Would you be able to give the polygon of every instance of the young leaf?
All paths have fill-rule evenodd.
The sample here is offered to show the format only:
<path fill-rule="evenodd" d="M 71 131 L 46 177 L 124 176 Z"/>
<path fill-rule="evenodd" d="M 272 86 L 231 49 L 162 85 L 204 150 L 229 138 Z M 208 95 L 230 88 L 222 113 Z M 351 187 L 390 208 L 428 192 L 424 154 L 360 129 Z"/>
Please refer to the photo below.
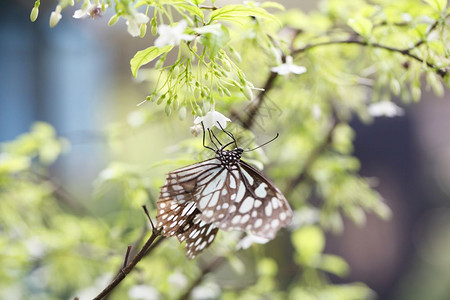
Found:
<path fill-rule="evenodd" d="M 240 17 L 249 17 L 253 16 L 254 17 L 267 18 L 276 21 L 278 20 L 274 16 L 263 9 L 258 7 L 248 7 L 244 5 L 227 5 L 223 7 L 212 12 L 210 18 L 210 23 L 214 21 L 220 20 L 224 20 L 238 22 Z"/>
<path fill-rule="evenodd" d="M 187 11 L 193 15 L 198 16 L 203 22 L 204 18 L 203 12 L 199 7 L 187 4 L 181 3 L 180 2 L 177 6 L 182 8 Z"/>
<path fill-rule="evenodd" d="M 429 5 L 434 9 L 437 11 L 441 11 L 446 8 L 447 4 L 447 0 L 424 0 L 424 2 L 425 2 Z"/>
<path fill-rule="evenodd" d="M 161 47 L 161 48 L 154 46 L 148 48 L 137 52 L 130 62 L 131 70 L 134 77 L 136 77 L 137 73 L 137 72 L 141 66 L 146 64 L 150 62 L 159 56 L 170 51 L 173 47 L 172 45 L 168 45 L 168 46 Z"/>
<path fill-rule="evenodd" d="M 371 33 L 373 26 L 372 22 L 368 19 L 363 17 L 358 17 L 360 18 L 350 19 L 348 22 L 348 24 L 354 31 L 362 36 L 367 36 Z"/>

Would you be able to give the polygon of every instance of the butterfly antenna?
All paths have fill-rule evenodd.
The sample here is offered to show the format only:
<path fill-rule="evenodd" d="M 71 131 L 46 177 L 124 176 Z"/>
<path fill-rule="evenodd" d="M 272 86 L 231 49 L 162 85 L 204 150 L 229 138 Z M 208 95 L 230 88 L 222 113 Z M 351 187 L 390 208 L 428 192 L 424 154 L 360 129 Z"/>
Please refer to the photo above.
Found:
<path fill-rule="evenodd" d="M 224 129 L 218 121 L 217 122 L 222 131 L 226 133 L 233 141 L 236 147 L 237 149 L 238 147 L 237 142 L 233 134 L 230 132 Z M 230 143 L 226 145 L 232 144 Z M 227 146 L 223 147 L 224 148 Z"/>
<path fill-rule="evenodd" d="M 211 150 L 215 152 L 217 151 L 211 147 L 207 146 L 205 143 L 205 137 L 206 133 L 205 132 L 205 128 L 203 122 L 201 122 L 202 127 L 203 131 L 203 147 Z"/>
<path fill-rule="evenodd" d="M 248 152 L 253 151 L 266 145 L 270 143 L 279 137 L 279 133 L 277 133 L 275 137 L 268 141 L 254 148 L 245 150 L 244 152 Z"/>

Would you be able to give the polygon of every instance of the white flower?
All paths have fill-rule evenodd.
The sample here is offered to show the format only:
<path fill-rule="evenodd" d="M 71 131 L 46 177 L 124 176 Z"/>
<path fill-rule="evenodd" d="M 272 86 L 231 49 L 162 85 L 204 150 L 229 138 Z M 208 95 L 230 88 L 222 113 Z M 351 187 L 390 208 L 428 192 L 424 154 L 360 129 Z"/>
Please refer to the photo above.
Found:
<path fill-rule="evenodd" d="M 139 127 L 143 125 L 146 121 L 146 114 L 141 110 L 136 110 L 132 112 L 127 116 L 127 123 L 132 127 Z"/>
<path fill-rule="evenodd" d="M 93 284 L 93 285 L 89 286 L 75 292 L 75 296 L 74 294 L 70 299 L 74 299 L 76 294 L 76 298 L 83 299 L 91 299 L 95 297 L 101 289 L 103 289 L 112 280 L 113 276 L 109 274 L 105 274 L 97 278 Z"/>
<path fill-rule="evenodd" d="M 307 71 L 306 67 L 302 66 L 298 66 L 293 64 L 293 60 L 292 56 L 287 56 L 286 58 L 286 62 L 276 67 L 272 67 L 271 70 L 272 72 L 277 73 L 280 75 L 287 75 L 291 73 L 297 74 L 301 74 L 306 72 Z"/>
<path fill-rule="evenodd" d="M 294 230 L 303 226 L 314 224 L 318 222 L 319 222 L 320 216 L 320 212 L 315 208 L 307 207 L 305 207 L 295 211 L 294 212 L 291 223 L 288 227 L 292 230 Z"/>
<path fill-rule="evenodd" d="M 193 35 L 183 34 L 187 26 L 187 22 L 185 20 L 181 20 L 176 26 L 160 25 L 158 28 L 159 37 L 155 41 L 155 47 L 162 47 L 168 45 L 174 46 L 179 45 L 182 40 L 189 41 L 193 40 L 196 37 Z"/>
<path fill-rule="evenodd" d="M 404 110 L 391 101 L 380 101 L 382 102 L 373 103 L 369 105 L 368 110 L 369 114 L 373 117 L 379 117 L 383 116 L 390 117 L 401 116 L 404 114 Z"/>
<path fill-rule="evenodd" d="M 78 19 L 89 17 L 93 18 L 99 15 L 100 15 L 102 5 L 100 4 L 93 4 L 88 0 L 82 7 L 81 9 L 75 11 L 73 17 L 73 18 Z"/>
<path fill-rule="evenodd" d="M 50 27 L 55 27 L 58 23 L 62 17 L 61 13 L 62 7 L 59 5 L 57 5 L 55 9 L 51 14 L 49 23 Z"/>
<path fill-rule="evenodd" d="M 221 290 L 219 286 L 216 283 L 212 282 L 206 282 L 201 285 L 196 287 L 192 290 L 191 297 L 192 299 L 197 300 L 202 300 L 217 299 L 220 294 L 221 294 Z"/>
<path fill-rule="evenodd" d="M 194 120 L 194 124 L 200 124 L 202 121 L 206 130 L 210 129 L 215 126 L 220 129 L 225 129 L 227 124 L 227 122 L 231 122 L 231 120 L 222 114 L 214 110 L 209 112 L 204 116 L 202 117 L 198 117 Z"/>
<path fill-rule="evenodd" d="M 321 108 L 316 104 L 314 104 L 312 108 L 312 113 L 313 117 L 315 120 L 319 120 L 322 114 Z"/>
<path fill-rule="evenodd" d="M 184 274 L 183 274 L 179 271 L 175 271 L 175 272 L 171 274 L 168 278 L 168 282 L 173 286 L 175 286 L 181 289 L 187 286 L 188 282 L 188 280 Z"/>
<path fill-rule="evenodd" d="M 154 288 L 149 286 L 143 285 L 136 285 L 132 287 L 131 287 L 129 291 L 128 290 L 128 295 L 131 299 L 146 300 L 155 300 L 160 298 L 158 291 Z"/>
<path fill-rule="evenodd" d="M 128 33 L 132 36 L 135 37 L 140 35 L 140 25 L 145 24 L 150 21 L 149 20 L 148 16 L 142 13 L 137 12 L 134 8 L 130 6 L 129 10 L 129 14 L 122 16 L 128 21 L 126 21 Z"/>
<path fill-rule="evenodd" d="M 47 248 L 46 250 L 46 245 L 43 244 L 38 238 L 34 237 L 31 238 L 24 241 L 24 244 L 28 251 L 28 254 L 32 257 L 37 258 L 41 258 L 45 255 Z"/>
<path fill-rule="evenodd" d="M 271 240 L 269 239 L 263 238 L 255 235 L 249 234 L 247 235 L 237 243 L 236 248 L 237 250 L 244 249 L 248 249 L 251 245 L 255 243 L 260 244 L 264 244 Z"/>
<path fill-rule="evenodd" d="M 257 1 L 243 1 L 243 4 L 247 6 L 254 7 L 252 6 L 260 7 L 261 5 L 261 3 Z"/>
<path fill-rule="evenodd" d="M 190 130 L 191 134 L 195 136 L 193 137 L 197 137 L 202 131 L 202 126 L 200 124 L 196 124 L 192 126 L 191 125 Z"/>

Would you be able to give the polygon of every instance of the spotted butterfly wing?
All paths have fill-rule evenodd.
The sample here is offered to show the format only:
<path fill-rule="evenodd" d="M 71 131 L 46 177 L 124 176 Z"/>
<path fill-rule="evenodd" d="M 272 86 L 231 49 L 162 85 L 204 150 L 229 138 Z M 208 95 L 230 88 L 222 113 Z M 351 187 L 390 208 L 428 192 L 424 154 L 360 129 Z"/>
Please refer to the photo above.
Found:
<path fill-rule="evenodd" d="M 192 259 L 200 252 L 212 243 L 218 230 L 216 226 L 206 223 L 199 218 L 200 211 L 197 208 L 197 201 L 194 195 L 198 187 L 198 182 L 205 177 L 213 176 L 217 168 L 220 168 L 220 161 L 214 158 L 179 169 L 171 172 L 167 175 L 165 184 L 161 189 L 157 205 L 157 226 L 161 228 L 163 235 L 168 237 L 176 235 L 180 243 L 186 241 L 186 252 L 188 257 Z"/>
<path fill-rule="evenodd" d="M 238 171 L 240 180 L 240 184 L 237 195 L 234 201 L 236 209 L 233 213 L 230 212 L 228 218 L 220 223 L 219 228 L 226 230 L 240 230 L 249 232 L 253 235 L 267 239 L 273 239 L 278 231 L 282 228 L 290 224 L 292 216 L 292 211 L 286 199 L 279 189 L 269 180 L 256 169 L 243 161 L 240 161 Z"/>
<path fill-rule="evenodd" d="M 158 200 L 158 213 L 157 217 L 158 225 L 166 237 L 176 235 L 181 242 L 186 241 L 187 256 L 192 258 L 212 243 L 218 229 L 247 231 L 257 236 L 268 239 L 273 239 L 280 228 L 289 224 L 292 216 L 292 212 L 283 194 L 267 179 L 257 170 L 239 159 L 243 151 L 240 147 L 233 150 L 217 150 L 215 158 L 179 169 L 169 173 Z"/>

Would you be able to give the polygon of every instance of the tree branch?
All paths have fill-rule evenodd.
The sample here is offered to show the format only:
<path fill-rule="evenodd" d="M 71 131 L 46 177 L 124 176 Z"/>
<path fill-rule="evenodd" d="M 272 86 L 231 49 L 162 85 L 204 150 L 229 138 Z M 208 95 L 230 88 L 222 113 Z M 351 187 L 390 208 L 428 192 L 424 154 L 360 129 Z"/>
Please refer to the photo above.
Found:
<path fill-rule="evenodd" d="M 267 93 L 273 86 L 273 84 L 278 75 L 277 73 L 271 72 L 264 85 L 262 91 L 260 91 L 256 98 L 247 106 L 248 112 L 246 119 L 242 119 L 234 112 L 232 112 L 232 117 L 237 119 L 241 123 L 243 127 L 249 130 L 253 127 L 256 116 L 262 104 Z"/>
<path fill-rule="evenodd" d="M 439 76 L 444 77 L 448 72 L 448 68 L 439 67 L 428 61 L 410 52 L 424 42 L 421 41 L 415 44 L 418 46 L 402 49 L 388 46 L 376 43 L 370 43 L 366 41 L 354 39 L 346 39 L 344 40 L 337 40 L 324 42 L 320 42 L 315 44 L 309 44 L 303 47 L 295 49 L 291 54 L 294 55 L 307 51 L 313 48 L 330 45 L 345 44 L 356 44 L 361 46 L 365 46 L 383 49 L 391 52 L 395 52 L 411 58 L 419 62 L 424 63 L 430 68 L 434 69 Z"/>

